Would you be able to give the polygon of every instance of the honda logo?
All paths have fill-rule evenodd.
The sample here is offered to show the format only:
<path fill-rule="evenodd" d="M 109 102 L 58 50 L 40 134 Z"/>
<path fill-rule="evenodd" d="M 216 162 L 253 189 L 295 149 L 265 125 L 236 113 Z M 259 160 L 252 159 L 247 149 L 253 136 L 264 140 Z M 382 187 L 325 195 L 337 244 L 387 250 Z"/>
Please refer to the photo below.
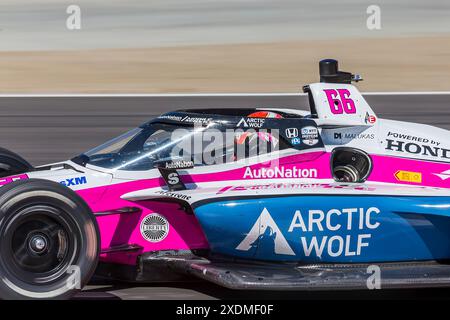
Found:
<path fill-rule="evenodd" d="M 290 139 L 292 139 L 298 137 L 299 133 L 298 134 L 298 129 L 296 128 L 288 128 L 287 130 L 286 128 L 285 134 L 286 132 L 286 137 Z"/>

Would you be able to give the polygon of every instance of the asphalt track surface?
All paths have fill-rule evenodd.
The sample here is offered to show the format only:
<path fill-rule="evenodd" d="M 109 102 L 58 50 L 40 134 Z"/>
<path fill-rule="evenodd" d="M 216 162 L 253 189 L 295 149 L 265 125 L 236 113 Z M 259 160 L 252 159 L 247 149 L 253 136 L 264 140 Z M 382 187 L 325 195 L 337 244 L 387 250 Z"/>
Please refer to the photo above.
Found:
<path fill-rule="evenodd" d="M 10 149 L 22 155 L 35 165 L 67 159 L 99 144 L 146 121 L 156 115 L 171 110 L 186 108 L 279 107 L 305 109 L 309 108 L 305 96 L 300 95 L 236 96 L 216 96 L 166 96 L 66 97 L 0 97 L 0 146 Z M 431 298 L 450 299 L 450 289 L 418 290 L 400 290 L 376 292 L 371 291 L 342 293 L 328 292 L 309 293 L 293 292 L 234 292 L 204 282 L 142 285 L 110 282 L 96 279 L 75 299 L 176 299 L 181 300 L 204 299 L 272 299 L 276 297 L 282 299 L 369 299 L 395 299 L 412 298 L 427 299 Z M 407 121 L 425 123 L 450 130 L 450 94 L 378 94 L 365 96 L 367 100 L 379 117 Z"/>

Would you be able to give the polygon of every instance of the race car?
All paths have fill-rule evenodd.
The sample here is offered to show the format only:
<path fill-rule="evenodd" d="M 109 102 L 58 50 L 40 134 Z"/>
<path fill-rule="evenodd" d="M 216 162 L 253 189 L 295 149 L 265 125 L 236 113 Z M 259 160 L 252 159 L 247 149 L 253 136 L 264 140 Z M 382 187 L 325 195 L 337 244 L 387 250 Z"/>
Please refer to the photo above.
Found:
<path fill-rule="evenodd" d="M 94 274 L 120 280 L 141 282 L 176 281 L 201 278 L 231 289 L 293 290 L 365 289 L 374 278 L 376 287 L 391 288 L 450 286 L 450 172 L 450 136 L 448 131 L 426 125 L 382 119 L 378 117 L 352 82 L 362 80 L 359 76 L 338 70 L 338 61 L 328 59 L 320 62 L 320 82 L 302 87 L 309 98 L 309 111 L 274 108 L 191 109 L 168 112 L 102 145 L 66 161 L 32 168 L 20 155 L 0 149 L 0 299 L 67 299 L 85 286 Z"/>

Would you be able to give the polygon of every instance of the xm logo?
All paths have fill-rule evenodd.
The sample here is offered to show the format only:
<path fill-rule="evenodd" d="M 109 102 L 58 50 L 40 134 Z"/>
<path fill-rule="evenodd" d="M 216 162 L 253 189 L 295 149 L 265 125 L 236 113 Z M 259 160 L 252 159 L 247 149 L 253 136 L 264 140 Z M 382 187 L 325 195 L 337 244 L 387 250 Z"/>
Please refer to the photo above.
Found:
<path fill-rule="evenodd" d="M 269 230 L 270 236 L 274 238 L 274 254 L 295 255 L 295 254 L 268 211 L 265 207 L 264 209 L 255 223 L 247 235 L 243 240 L 236 248 L 236 250 L 247 251 L 254 247 L 254 243 Z"/>
<path fill-rule="evenodd" d="M 75 186 L 85 184 L 87 184 L 87 178 L 84 176 L 80 177 L 72 178 L 68 178 L 64 180 L 59 182 L 61 184 L 69 187 L 71 186 Z"/>

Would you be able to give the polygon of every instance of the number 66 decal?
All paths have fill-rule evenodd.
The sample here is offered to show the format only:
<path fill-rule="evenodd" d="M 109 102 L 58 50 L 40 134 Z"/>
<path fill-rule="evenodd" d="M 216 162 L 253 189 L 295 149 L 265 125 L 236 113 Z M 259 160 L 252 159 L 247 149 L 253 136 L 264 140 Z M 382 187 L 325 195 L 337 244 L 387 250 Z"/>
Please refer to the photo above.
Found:
<path fill-rule="evenodd" d="M 350 91 L 346 89 L 325 89 L 324 91 L 327 97 L 331 112 L 334 114 L 356 114 L 356 107 L 354 101 L 350 97 Z"/>

